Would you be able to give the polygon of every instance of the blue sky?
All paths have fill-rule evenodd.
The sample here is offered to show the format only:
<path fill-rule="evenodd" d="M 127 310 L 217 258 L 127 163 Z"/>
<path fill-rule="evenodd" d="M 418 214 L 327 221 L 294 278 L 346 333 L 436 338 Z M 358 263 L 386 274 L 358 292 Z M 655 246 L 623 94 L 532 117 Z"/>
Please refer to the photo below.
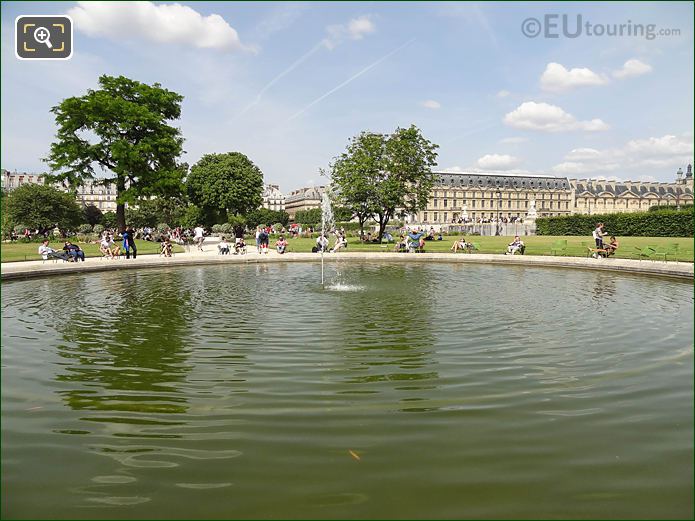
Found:
<path fill-rule="evenodd" d="M 344 150 L 349 138 L 364 130 L 389 133 L 399 126 L 417 125 L 427 138 L 439 145 L 439 169 L 500 171 L 668 181 L 693 158 L 693 3 L 652 2 L 606 4 L 584 3 L 478 3 L 356 2 L 330 3 L 214 2 L 160 3 L 2 2 L 2 168 L 40 172 L 56 128 L 49 109 L 59 101 L 96 87 L 99 74 L 123 75 L 148 83 L 158 83 L 185 96 L 180 126 L 186 139 L 184 160 L 193 165 L 204 153 L 239 151 L 249 156 L 263 171 L 266 181 L 279 184 L 283 192 L 324 181 L 317 172 Z M 70 14 L 75 22 L 73 59 L 66 61 L 19 61 L 14 56 L 14 19 L 20 14 Z M 581 16 L 583 34 L 575 38 L 526 37 L 521 26 L 529 18 L 552 23 L 554 15 L 567 15 L 570 34 Z M 653 38 L 625 34 L 636 24 L 680 32 Z M 594 29 L 624 24 L 624 36 L 588 35 L 587 21 Z"/>

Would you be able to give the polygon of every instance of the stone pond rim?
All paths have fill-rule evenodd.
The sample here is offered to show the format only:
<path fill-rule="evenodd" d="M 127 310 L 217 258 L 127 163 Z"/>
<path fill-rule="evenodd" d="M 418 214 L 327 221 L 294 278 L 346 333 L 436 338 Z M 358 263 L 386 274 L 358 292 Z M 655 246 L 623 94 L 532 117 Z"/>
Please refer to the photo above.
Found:
<path fill-rule="evenodd" d="M 394 263 L 420 263 L 424 262 L 501 265 L 510 266 L 597 270 L 675 278 L 685 281 L 693 281 L 694 263 L 622 259 L 598 259 L 574 257 L 529 256 L 508 256 L 492 254 L 459 254 L 437 253 L 401 254 L 381 252 L 345 252 L 337 254 L 326 254 L 324 260 L 330 263 L 337 262 L 358 262 L 362 261 Z M 128 269 L 139 269 L 175 266 L 191 266 L 233 264 L 252 264 L 306 262 L 320 262 L 320 256 L 312 253 L 289 253 L 284 255 L 272 254 L 261 256 L 253 252 L 243 256 L 222 256 L 218 255 L 192 256 L 180 255 L 169 259 L 153 255 L 143 256 L 135 260 L 110 260 L 90 257 L 86 263 L 57 263 L 37 261 L 2 263 L 1 281 L 41 277 L 54 275 L 88 273 Z"/>

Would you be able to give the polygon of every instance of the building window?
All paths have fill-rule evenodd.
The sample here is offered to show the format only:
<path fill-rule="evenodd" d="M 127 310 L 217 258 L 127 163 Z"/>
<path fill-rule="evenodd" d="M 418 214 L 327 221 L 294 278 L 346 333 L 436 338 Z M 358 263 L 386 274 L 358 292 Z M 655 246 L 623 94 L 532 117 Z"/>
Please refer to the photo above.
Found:
<path fill-rule="evenodd" d="M 438 212 L 433 212 L 433 221 L 436 222 L 438 221 Z"/>
<path fill-rule="evenodd" d="M 438 201 L 439 200 L 435 199 L 433 201 L 433 207 L 437 208 L 438 206 Z"/>
<path fill-rule="evenodd" d="M 447 222 L 448 218 L 448 213 L 446 212 L 444 212 L 444 214 L 443 218 L 444 222 Z"/>
<path fill-rule="evenodd" d="M 447 206 L 447 201 L 448 203 L 447 199 L 444 199 L 443 202 L 443 207 L 446 208 Z"/>
<path fill-rule="evenodd" d="M 428 212 L 424 212 L 423 217 L 423 221 L 426 222 L 428 221 Z"/>

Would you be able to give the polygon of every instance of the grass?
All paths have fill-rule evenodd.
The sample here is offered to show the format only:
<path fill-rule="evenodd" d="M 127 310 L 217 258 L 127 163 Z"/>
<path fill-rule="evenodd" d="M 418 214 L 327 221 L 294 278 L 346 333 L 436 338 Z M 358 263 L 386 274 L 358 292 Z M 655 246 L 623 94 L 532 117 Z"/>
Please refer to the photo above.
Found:
<path fill-rule="evenodd" d="M 2 243 L 0 251 L 0 261 L 4 263 L 32 260 L 41 260 L 41 257 L 38 253 L 38 248 L 41 243 L 35 242 L 28 243 L 18 242 L 13 243 Z M 159 254 L 160 247 L 160 243 L 145 241 L 136 241 L 137 255 Z M 77 243 L 85 252 L 85 257 L 102 257 L 98 244 L 91 244 Z M 63 241 L 50 241 L 49 246 L 54 249 L 62 250 L 64 243 Z M 183 248 L 177 245 L 173 245 L 173 252 L 184 252 Z M 124 252 L 121 246 L 122 254 Z"/>
<path fill-rule="evenodd" d="M 618 237 L 620 246 L 614 257 L 621 258 L 635 258 L 635 248 L 643 249 L 648 246 L 661 247 L 665 248 L 674 243 L 679 245 L 678 261 L 693 262 L 694 254 L 694 245 L 693 238 L 662 237 Z M 527 236 L 522 238 L 526 246 L 525 255 L 551 255 L 551 245 L 558 240 L 567 240 L 567 249 L 565 254 L 569 256 L 586 257 L 587 248 L 582 243 L 595 247 L 592 237 L 576 236 L 561 237 L 557 236 Z M 494 236 L 467 236 L 466 241 L 476 243 L 480 246 L 480 253 L 504 253 L 508 244 L 512 241 L 514 237 Z M 387 252 L 392 252 L 395 244 L 362 244 L 356 238 L 350 237 L 346 251 Z M 425 251 L 431 253 L 449 253 L 454 240 L 456 236 L 446 236 L 443 241 L 425 241 Z M 299 252 L 310 252 L 315 243 L 315 239 L 304 238 L 288 239 L 290 251 Z"/>
<path fill-rule="evenodd" d="M 635 258 L 635 248 L 644 248 L 648 246 L 666 247 L 676 242 L 679 246 L 678 261 L 693 262 L 694 256 L 694 238 L 660 237 L 620 237 L 620 247 L 615 256 L 619 258 Z M 567 240 L 566 256 L 586 257 L 586 247 L 582 243 L 593 246 L 594 242 L 590 237 L 527 236 L 521 238 L 526 243 L 526 255 L 550 255 L 551 244 L 558 240 Z M 0 252 L 0 262 L 11 262 L 41 259 L 37 252 L 39 243 L 20 243 L 3 243 Z M 467 241 L 477 243 L 480 247 L 480 253 L 493 253 L 500 254 L 505 252 L 507 244 L 512 241 L 512 237 L 495 237 L 467 236 Z M 394 244 L 363 244 L 353 237 L 349 237 L 346 251 L 375 252 L 393 252 Z M 446 236 L 443 241 L 426 241 L 425 252 L 449 253 L 455 236 Z M 315 238 L 288 239 L 290 252 L 310 252 L 315 243 Z M 144 241 L 137 241 L 138 255 L 159 254 L 159 243 Z M 87 257 L 101 257 L 98 244 L 80 244 Z M 63 242 L 51 242 L 50 246 L 55 249 L 62 250 Z M 250 250 L 254 249 L 254 241 L 251 236 L 247 241 Z M 174 245 L 174 253 L 184 251 L 182 247 Z M 276 239 L 272 238 L 270 245 L 273 246 Z M 204 248 L 208 249 L 213 247 L 209 244 Z"/>

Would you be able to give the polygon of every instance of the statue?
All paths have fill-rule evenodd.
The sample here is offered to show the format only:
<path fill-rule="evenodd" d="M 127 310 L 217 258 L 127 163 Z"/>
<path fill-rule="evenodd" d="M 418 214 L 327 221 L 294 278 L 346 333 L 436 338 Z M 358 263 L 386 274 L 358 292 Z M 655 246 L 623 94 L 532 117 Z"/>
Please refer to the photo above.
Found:
<path fill-rule="evenodd" d="M 527 219 L 531 220 L 535 220 L 537 216 L 536 203 L 535 199 L 530 200 L 529 208 L 527 214 Z"/>

